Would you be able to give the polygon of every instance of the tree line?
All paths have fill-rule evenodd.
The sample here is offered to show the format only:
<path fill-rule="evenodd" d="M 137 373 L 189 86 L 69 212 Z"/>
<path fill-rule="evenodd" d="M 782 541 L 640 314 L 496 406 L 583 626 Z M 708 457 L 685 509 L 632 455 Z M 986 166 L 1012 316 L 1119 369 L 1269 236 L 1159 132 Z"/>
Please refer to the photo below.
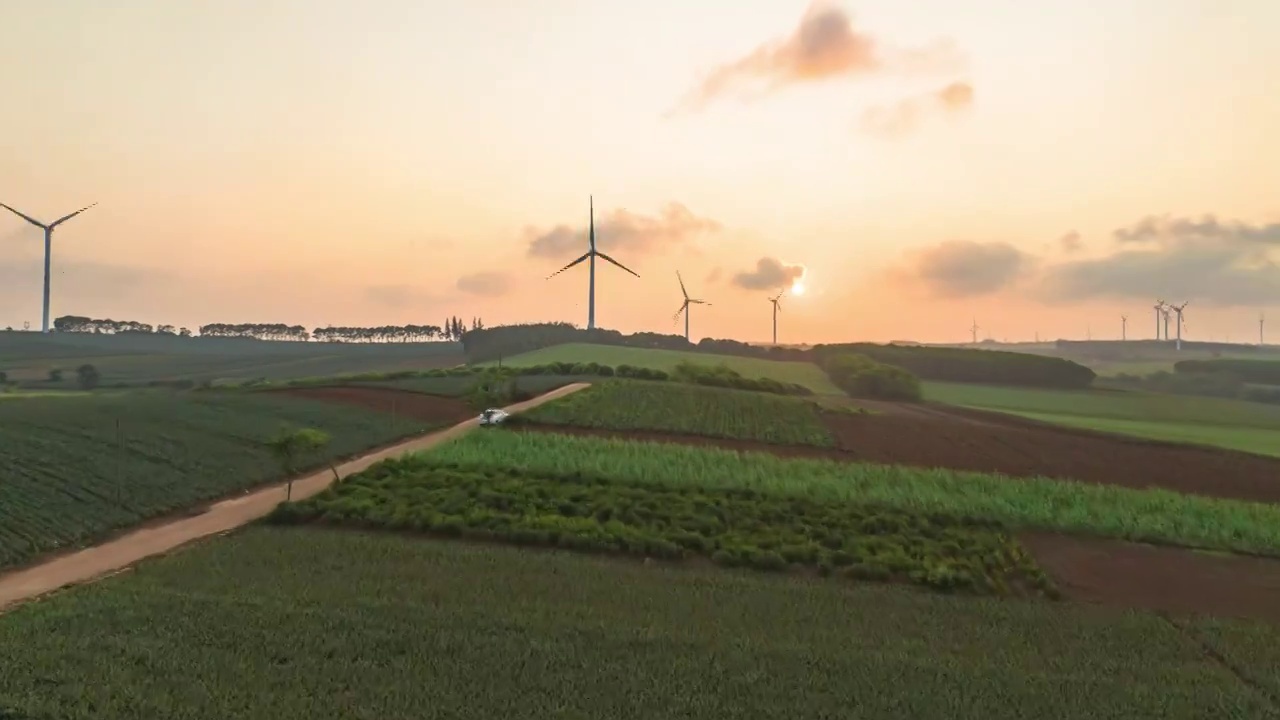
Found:
<path fill-rule="evenodd" d="M 112 334 L 149 334 L 194 337 L 242 338 L 269 341 L 368 343 L 443 341 L 457 341 L 468 332 L 485 329 L 483 321 L 476 316 L 469 324 L 459 317 L 451 316 L 440 325 L 405 325 L 318 327 L 308 331 L 304 326 L 281 323 L 212 323 L 199 326 L 194 334 L 189 328 L 163 324 L 158 326 L 131 320 L 100 319 L 81 316 L 66 315 L 55 319 L 52 325 L 55 331 L 65 333 Z"/>
<path fill-rule="evenodd" d="M 466 332 L 461 339 L 468 361 L 472 363 L 490 361 L 551 346 L 569 343 L 586 343 L 683 351 L 787 361 L 811 362 L 825 368 L 828 360 L 836 356 L 857 355 L 882 364 L 904 369 L 923 380 L 997 384 L 1069 389 L 1089 387 L 1096 376 L 1090 368 L 1062 358 L 983 349 L 864 343 L 816 345 L 808 349 L 753 345 L 734 340 L 706 338 L 692 344 L 682 336 L 653 333 L 624 334 L 611 330 L 584 330 L 565 322 L 502 326 Z"/>

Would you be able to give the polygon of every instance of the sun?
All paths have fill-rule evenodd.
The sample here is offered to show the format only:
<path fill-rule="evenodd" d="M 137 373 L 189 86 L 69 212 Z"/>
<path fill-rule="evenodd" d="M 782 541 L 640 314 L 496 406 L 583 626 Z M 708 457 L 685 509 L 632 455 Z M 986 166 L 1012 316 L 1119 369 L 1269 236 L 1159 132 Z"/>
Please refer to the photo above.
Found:
<path fill-rule="evenodd" d="M 804 295 L 806 290 L 805 285 L 799 281 L 795 281 L 790 289 L 790 294 L 797 296 Z"/>

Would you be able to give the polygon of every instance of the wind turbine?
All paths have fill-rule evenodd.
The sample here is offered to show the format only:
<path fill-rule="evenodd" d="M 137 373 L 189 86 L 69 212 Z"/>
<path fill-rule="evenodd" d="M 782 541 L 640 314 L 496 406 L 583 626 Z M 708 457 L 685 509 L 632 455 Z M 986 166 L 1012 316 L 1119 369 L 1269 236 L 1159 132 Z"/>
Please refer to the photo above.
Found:
<path fill-rule="evenodd" d="M 1158 299 L 1155 306 L 1154 305 L 1156 324 L 1156 339 L 1158 342 L 1161 338 L 1161 319 L 1165 306 L 1165 301 Z"/>
<path fill-rule="evenodd" d="M 588 330 L 595 329 L 595 318 L 596 256 L 639 278 L 639 275 L 603 252 L 599 252 L 596 248 L 594 225 L 593 196 L 589 200 L 589 247 L 588 251 L 564 267 L 547 277 L 549 279 L 589 259 L 589 269 Z"/>
<path fill-rule="evenodd" d="M 975 317 L 970 328 L 972 340 L 972 344 L 978 344 L 977 333 L 980 328 L 977 324 Z"/>
<path fill-rule="evenodd" d="M 1175 313 L 1177 318 L 1176 337 L 1176 349 L 1181 350 L 1181 335 L 1183 324 L 1183 310 L 1190 302 L 1185 300 L 1182 305 L 1174 305 L 1169 308 Z M 1168 318 L 1166 314 L 1166 323 Z M 1167 328 L 1166 330 L 1166 339 L 1167 337 Z"/>
<path fill-rule="evenodd" d="M 1121 315 L 1122 325 L 1122 342 L 1127 339 L 1127 315 Z"/>
<path fill-rule="evenodd" d="M 1265 345 L 1264 336 L 1265 313 L 1260 312 L 1259 317 L 1259 346 Z"/>
<path fill-rule="evenodd" d="M 690 335 L 689 326 L 689 306 L 692 304 L 699 304 L 710 305 L 710 303 L 700 299 L 691 298 L 688 293 L 678 270 L 677 276 L 684 299 L 683 303 L 672 319 L 677 321 L 682 313 L 684 314 L 685 326 L 685 338 L 688 342 Z"/>
<path fill-rule="evenodd" d="M 50 292 L 51 244 L 53 231 L 61 224 L 96 205 L 95 203 L 60 218 L 49 224 L 45 224 L 1 202 L 0 206 L 17 215 L 31 224 L 44 230 L 44 249 L 43 316 L 42 333 L 49 333 L 50 299 Z"/>
<path fill-rule="evenodd" d="M 773 323 L 773 336 L 772 341 L 775 346 L 777 345 L 777 315 L 781 308 L 779 301 L 781 296 L 786 290 L 780 290 L 778 295 L 770 298 L 769 299 L 773 307 L 772 319 Z"/>

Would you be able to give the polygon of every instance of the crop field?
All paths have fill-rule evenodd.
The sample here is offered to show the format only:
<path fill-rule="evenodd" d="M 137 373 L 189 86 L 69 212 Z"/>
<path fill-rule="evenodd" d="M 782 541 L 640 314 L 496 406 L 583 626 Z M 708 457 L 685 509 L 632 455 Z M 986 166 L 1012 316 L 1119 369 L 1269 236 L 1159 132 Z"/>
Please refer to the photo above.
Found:
<path fill-rule="evenodd" d="M 927 382 L 924 386 L 926 399 L 953 405 L 997 411 L 1057 424 L 1177 442 L 1190 442 L 1261 454 L 1280 456 L 1280 406 L 1215 398 L 1118 391 L 1060 391 Z"/>
<path fill-rule="evenodd" d="M 0 402 L 0 567 L 24 562 L 38 554 L 71 545 L 138 522 L 278 478 L 282 471 L 263 444 L 285 426 L 318 428 L 333 436 L 329 447 L 309 464 L 348 455 L 426 430 L 428 425 L 418 420 L 272 394 L 174 393 L 152 391 L 66 397 L 32 397 Z"/>
<path fill-rule="evenodd" d="M 463 363 L 460 346 L 455 343 L 385 343 L 381 344 L 274 342 L 219 338 L 181 338 L 161 336 L 127 336 L 72 334 L 44 336 L 34 333 L 0 333 L 0 371 L 22 386 L 42 388 L 75 388 L 75 368 L 89 363 L 99 370 L 101 386 L 181 380 L 218 382 L 262 378 L 274 380 L 368 372 L 445 367 Z M 62 369 L 64 381 L 57 383 L 48 382 L 49 370 Z"/>
<path fill-rule="evenodd" d="M 686 485 L 631 486 L 596 478 L 588 480 L 576 476 L 542 477 L 516 471 L 465 471 L 438 465 L 421 455 L 382 463 L 302 502 L 282 504 L 271 517 L 281 523 L 320 522 L 556 547 L 591 552 L 629 553 L 643 557 L 678 559 L 701 556 L 721 565 L 754 567 L 774 571 L 805 568 L 860 579 L 908 581 L 944 591 L 971 591 L 1002 594 L 1027 587 L 1047 592 L 1051 585 L 1017 542 L 993 524 L 938 515 L 928 516 L 838 502 L 823 502 L 736 490 L 706 490 Z"/>
<path fill-rule="evenodd" d="M 843 395 L 822 370 L 812 363 L 779 361 L 702 353 L 577 343 L 568 343 L 505 358 L 501 364 L 512 366 L 533 366 L 560 362 L 571 363 L 597 363 L 610 366 L 627 365 L 671 372 L 680 362 L 708 365 L 723 364 L 747 378 L 769 378 L 786 383 L 793 383 L 810 388 L 816 394 Z"/>
<path fill-rule="evenodd" d="M 318 529 L 258 527 L 144 564 L 133 572 L 75 589 L 0 616 L 0 705 L 13 717 L 113 720 L 181 715 L 192 720 L 233 718 L 287 720 L 322 717 L 485 718 L 821 717 L 1038 719 L 1121 718 L 1128 720 L 1275 719 L 1278 711 L 1265 697 L 1206 654 L 1194 638 L 1157 616 L 1081 605 L 944 596 L 899 587 L 675 565 L 631 563 L 578 554 L 491 545 L 441 543 L 390 534 Z M 1222 654 L 1263 676 L 1280 677 L 1280 628 L 1233 621 L 1222 623 Z"/>
<path fill-rule="evenodd" d="M 817 500 L 841 500 L 915 512 L 955 514 L 1005 523 L 1014 528 L 1032 528 L 1220 550 L 1255 552 L 1280 557 L 1280 505 L 1201 497 L 1154 489 L 1149 490 L 1038 478 L 1011 478 L 977 473 L 887 465 L 845 463 L 818 459 L 784 459 L 771 454 L 657 443 L 550 434 L 493 432 L 472 434 L 431 451 L 432 461 L 471 471 L 501 471 L 517 457 L 522 472 L 553 477 L 577 474 L 627 483 L 678 483 L 706 489 L 739 489 Z"/>
<path fill-rule="evenodd" d="M 761 393 L 692 385 L 625 380 L 595 382 L 590 388 L 539 407 L 522 416 L 521 420 L 539 423 L 625 431 L 648 430 L 747 440 L 788 445 L 834 446 L 834 441 L 822 422 L 817 404 L 807 400 Z"/>

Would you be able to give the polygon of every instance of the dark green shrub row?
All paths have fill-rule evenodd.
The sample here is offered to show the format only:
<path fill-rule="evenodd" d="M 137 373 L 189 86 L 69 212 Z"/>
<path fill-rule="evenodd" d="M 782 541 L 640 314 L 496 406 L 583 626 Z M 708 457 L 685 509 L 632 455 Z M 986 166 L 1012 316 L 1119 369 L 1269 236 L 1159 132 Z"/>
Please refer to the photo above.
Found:
<path fill-rule="evenodd" d="M 1280 361 L 1253 359 L 1214 359 L 1210 360 L 1187 360 L 1176 362 L 1173 367 L 1177 374 L 1205 374 L 1230 375 L 1245 383 L 1268 385 L 1280 385 Z"/>
<path fill-rule="evenodd" d="M 919 401 L 922 397 L 919 379 L 905 369 L 877 362 L 863 355 L 835 355 L 827 358 L 822 367 L 834 384 L 851 397 L 904 401 Z"/>
<path fill-rule="evenodd" d="M 597 478 L 528 476 L 512 470 L 483 473 L 450 467 L 422 457 L 388 460 L 305 501 L 280 504 L 268 519 L 283 524 L 315 522 L 419 532 L 593 552 L 617 552 L 674 560 L 700 556 L 725 566 L 744 566 L 773 571 L 810 568 L 826 576 L 834 573 L 860 579 L 906 581 L 943 591 L 1001 594 L 1027 590 L 1052 595 L 1052 584 L 1020 546 L 997 523 L 776 496 L 744 490 L 705 490 L 683 486 L 632 486 Z"/>
<path fill-rule="evenodd" d="M 1170 394 L 1222 398 L 1280 405 L 1280 387 L 1251 386 L 1238 375 L 1228 372 L 1189 372 L 1185 371 L 1173 373 L 1162 371 L 1143 376 L 1122 373 L 1106 380 L 1109 385 Z"/>

